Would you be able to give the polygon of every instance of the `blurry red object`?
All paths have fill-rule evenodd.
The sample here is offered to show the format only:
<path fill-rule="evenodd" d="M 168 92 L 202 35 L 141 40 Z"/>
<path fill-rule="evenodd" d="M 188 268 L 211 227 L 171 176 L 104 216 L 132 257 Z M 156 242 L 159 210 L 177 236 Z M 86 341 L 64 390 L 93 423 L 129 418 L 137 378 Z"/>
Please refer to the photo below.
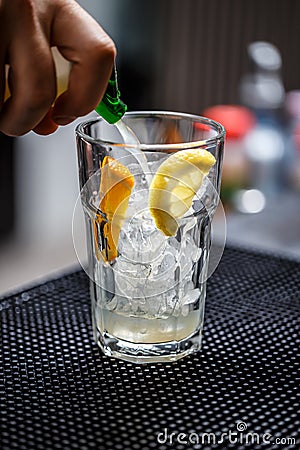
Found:
<path fill-rule="evenodd" d="M 242 106 L 236 105 L 217 105 L 208 108 L 203 111 L 203 115 L 222 124 L 226 130 L 226 137 L 230 139 L 238 139 L 244 137 L 254 126 L 256 121 L 253 113 L 247 108 Z"/>
<path fill-rule="evenodd" d="M 212 128 L 207 125 L 203 123 L 195 123 L 194 126 L 197 130 L 204 131 L 210 131 L 211 129 Z"/>

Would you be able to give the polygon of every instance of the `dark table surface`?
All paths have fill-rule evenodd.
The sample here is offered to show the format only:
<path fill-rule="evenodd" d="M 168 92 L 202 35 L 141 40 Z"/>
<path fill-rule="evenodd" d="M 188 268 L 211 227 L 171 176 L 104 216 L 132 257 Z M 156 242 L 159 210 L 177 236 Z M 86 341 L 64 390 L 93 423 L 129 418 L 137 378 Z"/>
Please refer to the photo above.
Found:
<path fill-rule="evenodd" d="M 0 450 L 87 450 L 208 449 L 299 449 L 299 333 L 300 263 L 273 255 L 230 247 L 226 248 L 219 267 L 209 280 L 202 351 L 175 363 L 165 364 L 135 365 L 103 356 L 92 339 L 88 279 L 84 272 L 77 271 L 0 299 L 1 340 L 0 345 Z"/>

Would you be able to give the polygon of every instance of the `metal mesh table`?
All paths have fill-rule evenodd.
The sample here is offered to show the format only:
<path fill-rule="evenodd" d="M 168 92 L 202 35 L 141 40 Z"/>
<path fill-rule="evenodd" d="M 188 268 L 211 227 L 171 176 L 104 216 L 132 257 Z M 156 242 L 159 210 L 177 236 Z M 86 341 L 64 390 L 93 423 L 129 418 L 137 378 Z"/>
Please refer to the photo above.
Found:
<path fill-rule="evenodd" d="M 78 271 L 44 283 L 0 300 L 1 335 L 0 352 L 0 450 L 83 450 L 212 449 L 217 448 L 224 449 L 299 449 L 299 333 L 300 264 L 291 260 L 236 248 L 227 248 L 217 270 L 209 281 L 202 352 L 174 363 L 166 364 L 137 365 L 107 358 L 102 355 L 92 340 L 88 280 L 84 272 Z"/>

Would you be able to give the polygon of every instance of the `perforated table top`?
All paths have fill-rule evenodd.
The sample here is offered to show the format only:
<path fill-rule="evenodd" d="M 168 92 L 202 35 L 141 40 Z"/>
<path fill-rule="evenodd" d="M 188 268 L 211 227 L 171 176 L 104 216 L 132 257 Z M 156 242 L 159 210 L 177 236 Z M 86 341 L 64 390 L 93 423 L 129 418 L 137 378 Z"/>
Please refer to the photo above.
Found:
<path fill-rule="evenodd" d="M 1 333 L 0 352 L 0 450 L 79 450 L 215 449 L 299 449 L 299 330 L 300 264 L 291 260 L 239 249 L 227 248 L 217 270 L 209 280 L 202 352 L 174 363 L 166 364 L 134 365 L 103 356 L 93 340 L 91 330 L 88 279 L 84 272 L 78 271 L 0 300 Z"/>

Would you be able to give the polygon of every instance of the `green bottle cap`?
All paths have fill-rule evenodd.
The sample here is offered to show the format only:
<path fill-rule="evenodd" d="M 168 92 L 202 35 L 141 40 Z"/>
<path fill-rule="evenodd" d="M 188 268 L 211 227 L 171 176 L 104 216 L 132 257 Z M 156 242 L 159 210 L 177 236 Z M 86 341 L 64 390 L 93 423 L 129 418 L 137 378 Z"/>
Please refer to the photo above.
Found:
<path fill-rule="evenodd" d="M 113 124 L 122 118 L 126 111 L 127 107 L 120 99 L 120 93 L 118 89 L 116 67 L 114 67 L 111 78 L 110 79 L 105 93 L 100 103 L 95 109 L 98 114 L 105 119 L 108 123 Z"/>

